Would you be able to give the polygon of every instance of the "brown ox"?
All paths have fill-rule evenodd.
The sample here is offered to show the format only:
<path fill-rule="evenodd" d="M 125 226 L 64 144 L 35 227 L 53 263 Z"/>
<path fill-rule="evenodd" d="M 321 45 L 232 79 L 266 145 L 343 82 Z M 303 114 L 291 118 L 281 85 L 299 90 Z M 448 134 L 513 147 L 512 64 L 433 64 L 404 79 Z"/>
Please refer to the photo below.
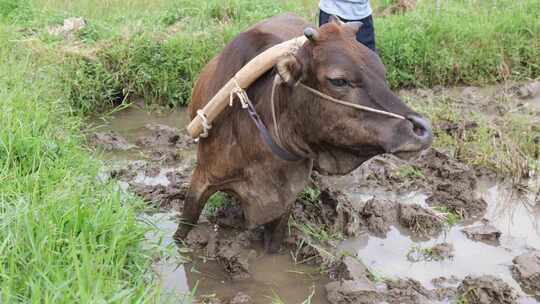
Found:
<path fill-rule="evenodd" d="M 317 30 L 308 30 L 310 39 L 294 54 L 285 55 L 275 69 L 266 73 L 250 86 L 247 92 L 272 136 L 276 140 L 270 99 L 274 75 L 278 73 L 285 82 L 276 88 L 275 103 L 281 146 L 288 151 L 303 158 L 298 161 L 286 161 L 276 156 L 261 138 L 259 131 L 239 104 L 227 109 L 213 124 L 209 137 L 201 140 L 198 146 L 198 162 L 193 174 L 189 192 L 186 198 L 182 222 L 175 235 L 176 239 L 183 239 L 197 221 L 208 198 L 217 191 L 226 191 L 239 199 L 249 228 L 265 224 L 265 246 L 268 251 L 278 251 L 285 232 L 289 210 L 298 194 L 307 184 L 313 167 L 325 174 L 346 174 L 370 158 L 383 153 L 393 153 L 399 156 L 415 154 L 431 145 L 432 133 L 428 122 L 402 102 L 387 86 L 384 67 L 377 55 L 354 39 L 359 24 L 344 24 L 335 19 Z M 234 74 L 255 56 L 272 46 L 301 35 L 309 25 L 297 16 L 287 14 L 263 21 L 237 36 L 229 45 L 204 68 L 195 86 L 189 110 L 192 118 Z M 363 111 L 330 102 L 297 85 L 298 81 L 335 98 L 402 115 L 406 120 Z"/>

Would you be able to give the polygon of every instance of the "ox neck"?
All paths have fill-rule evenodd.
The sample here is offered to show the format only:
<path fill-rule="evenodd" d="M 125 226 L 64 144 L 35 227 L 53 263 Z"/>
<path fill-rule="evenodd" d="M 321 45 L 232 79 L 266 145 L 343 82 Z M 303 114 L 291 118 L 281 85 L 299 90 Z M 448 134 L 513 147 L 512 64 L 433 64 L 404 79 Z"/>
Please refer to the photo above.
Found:
<path fill-rule="evenodd" d="M 271 86 L 266 86 L 271 91 L 266 91 L 257 105 L 257 111 L 266 126 L 269 133 L 274 143 L 284 150 L 300 159 L 305 159 L 312 158 L 312 153 L 307 144 L 303 141 L 301 128 L 298 120 L 294 118 L 295 112 L 291 107 L 292 103 L 288 99 L 292 99 L 295 92 L 279 81 L 275 80 L 278 78 L 270 78 L 273 80 Z"/>

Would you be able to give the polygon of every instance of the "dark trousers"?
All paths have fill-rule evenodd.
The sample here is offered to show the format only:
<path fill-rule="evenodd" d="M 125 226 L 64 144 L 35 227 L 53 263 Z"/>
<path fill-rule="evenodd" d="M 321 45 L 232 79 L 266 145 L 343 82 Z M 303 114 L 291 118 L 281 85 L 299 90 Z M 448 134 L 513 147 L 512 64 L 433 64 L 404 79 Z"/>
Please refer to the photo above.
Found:
<path fill-rule="evenodd" d="M 375 52 L 377 52 L 375 41 L 375 33 L 373 23 L 373 19 L 371 15 L 367 17 L 360 20 L 350 20 L 344 19 L 340 17 L 340 19 L 344 22 L 356 21 L 360 21 L 364 24 L 360 28 L 356 36 L 357 41 L 358 41 Z M 324 11 L 320 10 L 319 19 L 319 26 L 320 26 L 328 22 L 330 15 Z"/>

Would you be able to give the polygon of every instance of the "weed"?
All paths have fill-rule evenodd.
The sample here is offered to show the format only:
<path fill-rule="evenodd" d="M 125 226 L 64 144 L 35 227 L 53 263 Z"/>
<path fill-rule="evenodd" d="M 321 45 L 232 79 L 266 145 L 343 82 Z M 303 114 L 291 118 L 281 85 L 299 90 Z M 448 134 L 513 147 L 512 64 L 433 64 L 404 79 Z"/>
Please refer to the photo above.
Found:
<path fill-rule="evenodd" d="M 223 192 L 217 192 L 211 196 L 208 200 L 203 211 L 203 214 L 207 216 L 215 216 L 217 211 L 231 203 L 232 201 L 229 195 Z"/>
<path fill-rule="evenodd" d="M 405 179 L 425 179 L 425 176 L 421 169 L 412 165 L 402 165 L 404 166 L 400 166 L 396 173 L 400 178 Z"/>
<path fill-rule="evenodd" d="M 319 199 L 321 193 L 320 189 L 316 186 L 315 185 L 313 186 L 309 186 L 304 189 L 305 190 L 301 192 L 298 197 L 303 200 L 309 202 L 317 202 Z"/>
<path fill-rule="evenodd" d="M 438 215 L 442 216 L 445 220 L 446 225 L 449 227 L 456 225 L 464 219 L 463 215 L 455 211 L 450 209 L 446 206 L 443 205 L 433 206 L 433 210 L 438 213 Z"/>

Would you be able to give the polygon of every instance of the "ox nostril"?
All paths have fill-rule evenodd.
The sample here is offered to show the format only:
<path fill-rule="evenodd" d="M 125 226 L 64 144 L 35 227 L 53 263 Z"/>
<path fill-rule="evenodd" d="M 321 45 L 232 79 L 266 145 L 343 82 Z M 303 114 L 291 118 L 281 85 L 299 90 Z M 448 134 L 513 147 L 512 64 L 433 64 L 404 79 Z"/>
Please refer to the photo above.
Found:
<path fill-rule="evenodd" d="M 417 115 L 409 115 L 405 118 L 412 123 L 413 129 L 414 134 L 418 136 L 421 141 L 428 143 L 430 143 L 433 137 L 431 125 L 430 125 L 429 121 L 422 117 Z"/>

